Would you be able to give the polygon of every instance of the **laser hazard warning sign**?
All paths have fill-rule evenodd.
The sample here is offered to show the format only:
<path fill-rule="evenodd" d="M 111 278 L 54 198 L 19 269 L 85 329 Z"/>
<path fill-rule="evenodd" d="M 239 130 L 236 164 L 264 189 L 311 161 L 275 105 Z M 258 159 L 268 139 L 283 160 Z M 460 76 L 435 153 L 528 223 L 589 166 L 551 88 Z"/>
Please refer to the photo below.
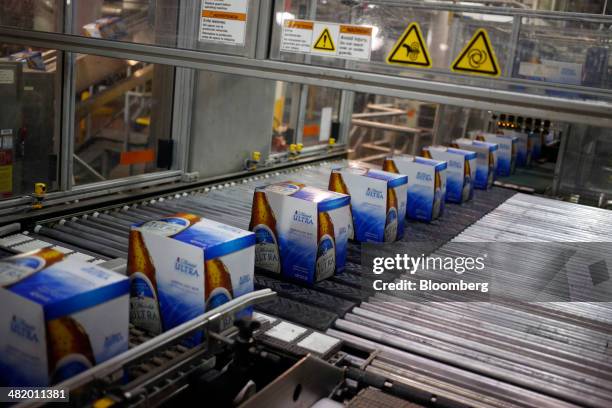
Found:
<path fill-rule="evenodd" d="M 496 77 L 500 76 L 501 70 L 495 53 L 489 37 L 487 31 L 483 29 L 479 29 L 474 35 L 470 41 L 463 49 L 451 66 L 452 72 L 476 75 L 482 75 Z"/>
<path fill-rule="evenodd" d="M 418 23 L 411 23 L 397 41 L 391 50 L 386 60 L 388 64 L 425 68 L 431 68 L 432 65 L 430 56 Z"/>

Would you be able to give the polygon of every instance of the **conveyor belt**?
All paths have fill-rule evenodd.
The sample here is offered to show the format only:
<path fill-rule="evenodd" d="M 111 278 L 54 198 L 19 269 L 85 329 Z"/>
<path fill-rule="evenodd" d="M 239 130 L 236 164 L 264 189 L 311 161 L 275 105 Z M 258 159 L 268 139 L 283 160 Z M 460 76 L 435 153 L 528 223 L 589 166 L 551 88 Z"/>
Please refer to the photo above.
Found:
<path fill-rule="evenodd" d="M 612 305 L 608 303 L 578 303 L 556 302 L 524 303 L 441 302 L 409 302 L 393 296 L 377 294 L 335 322 L 335 328 L 328 331 L 356 346 L 366 346 L 384 350 L 372 362 L 368 369 L 410 383 L 417 382 L 447 396 L 447 392 L 464 394 L 468 403 L 473 404 L 480 400 L 474 393 L 487 393 L 495 389 L 485 406 L 533 405 L 523 388 L 581 405 L 605 407 L 612 406 Z M 612 217 L 605 211 L 521 194 L 517 194 L 477 221 L 434 253 L 444 255 L 446 249 L 456 243 L 475 242 L 593 241 L 596 249 L 600 242 L 612 242 Z M 527 265 L 531 262 L 541 262 L 551 255 L 542 252 L 523 250 L 522 257 L 498 272 L 512 275 L 514 265 Z M 559 406 L 562 402 L 555 400 L 546 401 L 537 396 L 538 406 Z M 484 374 L 477 381 L 497 380 L 484 387 L 475 383 L 474 373 Z M 506 399 L 500 384 L 512 392 Z M 523 290 L 518 279 L 512 289 Z M 516 386 L 522 387 L 518 397 Z M 461 391 L 452 388 L 451 384 L 459 387 Z M 415 359 L 418 355 L 428 360 Z"/>
<path fill-rule="evenodd" d="M 366 275 L 362 272 L 360 245 L 350 243 L 346 273 L 308 287 L 280 281 L 268 275 L 258 275 L 256 283 L 259 287 L 270 287 L 280 294 L 276 301 L 257 306 L 259 310 L 313 329 L 322 330 L 355 346 L 380 351 L 364 368 L 369 371 L 471 406 L 534 406 L 543 407 L 581 405 L 604 407 L 612 406 L 612 310 L 609 304 L 548 303 L 544 304 L 495 304 L 471 302 L 413 302 L 382 294 L 373 295 L 362 288 Z M 612 238 L 612 219 L 609 212 L 493 188 L 489 191 L 476 191 L 474 200 L 463 205 L 447 204 L 443 217 L 431 223 L 408 222 L 404 240 L 393 249 L 427 254 L 446 251 L 448 243 L 510 241 L 589 241 L 610 242 Z M 152 200 L 136 205 L 43 224 L 28 236 L 40 241 L 54 240 L 102 259 L 127 255 L 126 239 L 130 224 L 178 211 L 193 212 L 215 220 L 246 229 L 249 222 L 252 193 L 255 186 L 290 179 L 325 188 L 329 174 L 329 163 L 258 176 L 197 191 Z M 391 275 L 386 279 L 394 279 L 400 275 Z M 92 234 L 97 227 L 100 233 Z"/>

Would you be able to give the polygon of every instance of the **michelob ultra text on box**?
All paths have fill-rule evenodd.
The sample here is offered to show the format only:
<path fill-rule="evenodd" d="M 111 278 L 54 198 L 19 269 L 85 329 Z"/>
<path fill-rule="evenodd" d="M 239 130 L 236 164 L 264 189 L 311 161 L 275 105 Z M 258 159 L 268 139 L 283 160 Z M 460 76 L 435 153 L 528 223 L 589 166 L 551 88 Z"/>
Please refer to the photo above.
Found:
<path fill-rule="evenodd" d="M 63 257 L 63 253 L 50 249 L 42 249 L 0 260 L 0 363 L 0 383 L 6 386 L 46 386 L 58 383 L 128 350 L 129 308 L 129 281 L 126 277 L 96 265 Z"/>
<path fill-rule="evenodd" d="M 478 189 L 488 189 L 492 187 L 495 178 L 498 156 L 498 151 L 499 145 L 494 143 L 485 142 L 466 138 L 459 138 L 452 141 L 456 148 L 472 151 L 476 153 L 476 174 L 474 180 L 474 187 Z"/>
<path fill-rule="evenodd" d="M 160 333 L 196 317 L 211 309 L 253 290 L 254 256 L 255 235 L 250 232 L 187 213 L 178 213 L 160 219 L 134 225 L 130 233 L 127 271 L 131 281 L 130 302 L 130 320 L 135 326 L 153 333 Z M 237 317 L 249 316 L 251 310 L 247 309 L 238 313 Z"/>
<path fill-rule="evenodd" d="M 465 202 L 472 199 L 474 186 L 473 182 L 476 172 L 476 153 L 469 151 L 450 147 L 440 146 L 429 146 L 423 148 L 423 156 L 431 159 L 445 161 L 447 162 L 447 178 L 446 201 L 450 202 L 459 203 Z"/>
<path fill-rule="evenodd" d="M 396 156 L 386 158 L 383 164 L 383 170 L 394 173 L 403 174 L 408 175 L 407 212 L 407 216 L 413 219 L 425 221 L 430 221 L 436 219 L 443 213 L 446 191 L 446 173 L 447 163 L 444 161 L 434 160 L 416 156 L 406 155 L 394 155 Z"/>
<path fill-rule="evenodd" d="M 282 274 L 288 278 L 308 283 L 312 283 L 323 280 L 343 271 L 345 266 L 350 219 L 349 207 L 350 196 L 307 186 L 303 184 L 289 181 L 258 187 L 254 193 L 250 229 L 257 235 L 256 258 L 256 266 L 269 272 Z"/>
<path fill-rule="evenodd" d="M 351 196 L 351 208 L 355 240 L 361 242 L 393 242 L 403 237 L 406 211 L 407 187 L 407 176 L 391 173 L 385 171 L 358 167 L 344 167 L 331 170 L 329 190 L 345 192 Z"/>
<path fill-rule="evenodd" d="M 497 154 L 497 158 L 496 175 L 502 177 L 507 177 L 514 173 L 516 165 L 517 147 L 518 141 L 518 137 L 501 134 L 496 134 L 479 131 L 474 131 L 469 134 L 473 139 L 497 144 L 499 146 Z"/>

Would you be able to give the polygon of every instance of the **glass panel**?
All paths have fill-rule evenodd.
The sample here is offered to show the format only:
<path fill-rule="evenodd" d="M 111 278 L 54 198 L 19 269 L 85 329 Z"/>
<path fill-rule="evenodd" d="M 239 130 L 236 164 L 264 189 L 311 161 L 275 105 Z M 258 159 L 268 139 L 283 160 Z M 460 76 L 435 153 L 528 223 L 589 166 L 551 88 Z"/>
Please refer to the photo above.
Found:
<path fill-rule="evenodd" d="M 302 142 L 305 147 L 323 144 L 327 144 L 330 137 L 337 139 L 338 124 L 338 116 L 340 107 L 341 91 L 331 88 L 308 86 L 308 91 L 306 101 L 304 116 L 304 122 L 302 136 Z"/>
<path fill-rule="evenodd" d="M 577 21 L 547 21 L 540 18 L 523 18 L 518 46 L 517 61 L 514 68 L 513 76 L 519 78 L 573 85 L 581 85 L 587 87 L 612 89 L 612 45 L 609 31 L 602 31 L 602 25 L 598 23 L 588 23 Z M 579 97 L 579 95 L 550 91 L 546 93 L 556 96 Z"/>
<path fill-rule="evenodd" d="M 62 32 L 63 0 L 0 0 L 0 25 L 25 29 L 41 31 L 58 32 Z"/>
<path fill-rule="evenodd" d="M 572 125 L 568 134 L 568 140 L 562 164 L 561 175 L 560 192 L 567 195 L 574 195 L 576 200 L 582 203 L 612 207 L 612 129 L 580 125 Z M 606 203 L 610 200 L 610 204 Z"/>
<path fill-rule="evenodd" d="M 601 100 L 612 104 L 612 93 L 608 92 L 612 79 L 610 67 L 612 44 L 608 39 L 612 21 L 604 22 L 599 16 L 575 18 L 554 16 L 542 18 L 520 16 L 528 11 L 493 8 L 487 14 L 471 2 L 462 2 L 463 9 L 456 5 L 429 3 L 391 1 L 347 2 L 336 0 L 290 1 L 276 1 L 275 21 L 271 46 L 271 58 L 320 66 L 345 67 L 352 70 L 372 72 L 502 90 L 507 90 L 542 95 L 552 95 L 575 99 Z M 280 51 L 283 21 L 301 19 L 340 24 L 350 24 L 372 28 L 370 61 L 342 59 L 310 52 L 307 46 L 299 52 Z M 481 28 L 487 31 L 501 75 L 497 78 L 451 72 L 451 67 L 464 48 Z M 431 69 L 408 66 L 391 65 L 385 61 L 411 22 L 417 22 L 420 26 L 424 43 L 428 50 L 432 65 Z M 556 1 L 556 9 L 563 5 L 562 10 L 592 10 L 592 7 L 579 7 L 583 2 Z M 544 68 L 545 74 L 541 75 L 537 68 Z M 600 3 L 600 12 L 604 9 Z"/>
<path fill-rule="evenodd" d="M 496 175 L 496 179 L 501 183 L 512 188 L 524 187 L 538 194 L 549 195 L 586 204 L 612 208 L 612 129 L 531 117 L 523 117 L 512 112 L 498 112 L 443 105 L 437 105 L 370 94 L 357 93 L 355 99 L 352 124 L 349 141 L 349 158 L 380 165 L 385 157 L 399 153 L 420 155 L 423 147 L 432 144 L 451 145 L 455 139 L 463 137 L 474 138 L 478 136 L 496 143 L 509 138 L 498 138 L 494 135 L 502 133 L 518 138 L 513 150 L 508 144 L 498 149 L 498 157 L 507 157 L 502 167 L 503 175 Z M 509 159 L 509 154 L 512 150 L 516 156 L 513 161 Z"/>
<path fill-rule="evenodd" d="M 167 154 L 170 147 L 167 143 L 171 137 L 171 123 L 174 82 L 174 67 L 142 63 L 137 61 L 115 59 L 89 55 L 78 55 L 76 63 L 75 85 L 76 99 L 75 118 L 74 177 L 75 185 L 125 177 L 164 170 L 157 167 L 159 157 L 157 153 Z M 158 151 L 158 146 L 165 146 L 164 150 Z"/>
<path fill-rule="evenodd" d="M 108 0 L 80 0 L 75 3 L 76 16 L 73 33 L 90 37 L 150 44 L 168 45 L 172 46 L 176 44 L 178 14 L 178 7 L 175 2 L 161 1 L 148 1 L 130 0 L 126 1 Z"/>
<path fill-rule="evenodd" d="M 272 153 L 286 152 L 290 144 L 295 143 L 295 138 L 296 134 L 295 129 L 298 120 L 301 86 L 298 84 L 276 81 L 276 88 L 274 106 L 273 131 L 271 149 Z"/>
<path fill-rule="evenodd" d="M 253 157 L 253 152 L 261 152 L 261 161 L 257 166 L 262 166 L 268 161 L 271 148 L 271 135 L 274 128 L 276 103 L 280 92 L 277 81 L 230 74 L 201 71 L 197 71 L 193 95 L 190 145 L 188 150 L 189 162 L 189 171 L 198 171 L 201 178 L 217 176 L 227 176 L 251 166 L 248 160 Z M 290 106 L 294 107 L 295 99 L 291 97 Z M 291 88 L 293 84 L 287 84 L 285 93 Z"/>
<path fill-rule="evenodd" d="M 105 39 L 201 50 L 247 56 L 253 53 L 256 37 L 258 9 L 258 2 L 246 0 L 233 0 L 224 2 L 209 0 L 156 0 L 152 1 L 134 0 L 76 0 L 76 18 L 73 34 Z"/>
<path fill-rule="evenodd" d="M 349 158 L 366 161 L 381 165 L 384 158 L 395 153 L 419 154 L 422 148 L 433 143 L 432 132 L 434 126 L 436 114 L 440 106 L 411 100 L 405 100 L 377 95 L 356 93 L 352 118 L 352 124 L 349 135 Z"/>
<path fill-rule="evenodd" d="M 33 193 L 35 183 L 46 183 L 48 191 L 56 189 L 57 185 L 58 154 L 60 145 L 59 130 L 61 67 L 62 53 L 52 50 L 30 48 L 14 44 L 0 44 L 0 198 L 8 198 Z"/>

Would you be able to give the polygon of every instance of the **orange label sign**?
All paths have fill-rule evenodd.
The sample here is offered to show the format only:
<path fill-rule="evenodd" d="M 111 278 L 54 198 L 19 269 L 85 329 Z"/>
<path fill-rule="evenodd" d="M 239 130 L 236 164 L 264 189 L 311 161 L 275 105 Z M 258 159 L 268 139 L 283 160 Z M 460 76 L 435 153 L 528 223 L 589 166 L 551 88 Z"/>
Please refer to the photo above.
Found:
<path fill-rule="evenodd" d="M 153 149 L 147 149 L 145 150 L 141 150 L 125 152 L 122 152 L 120 158 L 120 165 L 128 165 L 146 163 L 153 162 L 155 159 L 155 153 Z"/>

